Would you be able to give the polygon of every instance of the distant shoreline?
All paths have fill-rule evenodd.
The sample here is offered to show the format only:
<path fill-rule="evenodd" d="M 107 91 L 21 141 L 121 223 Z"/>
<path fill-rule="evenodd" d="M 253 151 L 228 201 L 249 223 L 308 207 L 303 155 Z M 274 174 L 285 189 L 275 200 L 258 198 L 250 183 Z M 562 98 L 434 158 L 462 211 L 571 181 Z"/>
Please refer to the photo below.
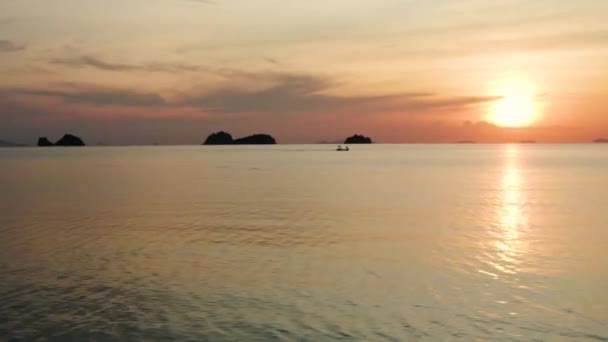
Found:
<path fill-rule="evenodd" d="M 190 144 L 126 144 L 122 145 L 118 144 L 88 145 L 78 149 L 86 148 L 123 147 L 184 147 L 189 146 L 203 148 L 216 148 L 220 147 L 237 148 L 259 147 L 270 148 L 273 146 L 306 145 L 326 145 L 330 146 L 341 145 L 348 145 L 350 144 L 326 143 L 279 143 L 271 145 L 239 145 L 235 144 L 227 145 L 202 145 L 194 143 Z M 468 142 L 466 143 L 460 142 L 385 142 L 376 142 L 371 145 L 456 145 L 460 146 L 464 145 L 468 146 L 483 145 L 603 145 L 606 143 L 590 142 L 536 142 L 532 143 L 524 142 Z M 25 148 L 34 148 L 38 149 L 41 147 L 34 145 L 13 145 L 9 146 L 0 146 L 0 149 Z M 52 149 L 64 148 L 69 149 L 74 149 L 70 146 L 56 146 Z M 359 144 L 353 144 L 353 146 L 359 146 Z"/>

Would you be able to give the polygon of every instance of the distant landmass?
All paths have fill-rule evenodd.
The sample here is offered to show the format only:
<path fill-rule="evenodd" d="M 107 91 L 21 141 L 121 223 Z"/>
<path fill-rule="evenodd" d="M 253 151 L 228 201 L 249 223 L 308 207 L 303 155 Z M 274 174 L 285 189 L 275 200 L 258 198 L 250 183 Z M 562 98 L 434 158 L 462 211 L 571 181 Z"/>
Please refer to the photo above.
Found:
<path fill-rule="evenodd" d="M 608 138 L 599 138 L 593 141 L 595 143 L 608 143 Z"/>
<path fill-rule="evenodd" d="M 0 141 L 0 147 L 13 147 L 18 146 L 17 144 L 12 142 L 1 140 Z"/>
<path fill-rule="evenodd" d="M 218 131 L 220 132 L 213 133 L 208 136 L 203 145 L 265 145 L 276 144 L 276 140 L 270 135 L 266 134 L 256 134 L 236 139 L 233 139 L 231 134 L 223 131 Z"/>
<path fill-rule="evenodd" d="M 41 147 L 60 146 L 66 147 L 67 146 L 85 146 L 85 143 L 78 137 L 74 135 L 70 134 L 66 134 L 54 144 L 45 137 L 39 137 L 37 145 Z"/>
<path fill-rule="evenodd" d="M 45 147 L 51 146 L 55 145 L 51 142 L 45 137 L 40 137 L 38 140 L 37 145 L 40 147 Z"/>
<path fill-rule="evenodd" d="M 472 140 L 461 140 L 463 141 L 459 141 L 456 143 L 461 144 L 475 144 L 476 142 Z"/>
<path fill-rule="evenodd" d="M 355 135 L 348 137 L 344 142 L 344 144 L 371 144 L 373 143 L 371 138 L 363 135 L 355 134 Z"/>
<path fill-rule="evenodd" d="M 519 142 L 522 144 L 532 144 L 537 143 L 536 141 L 532 140 L 524 140 Z"/>
<path fill-rule="evenodd" d="M 223 131 L 219 132 L 213 133 L 209 135 L 203 144 L 204 145 L 226 145 L 233 144 L 233 140 L 232 135 Z"/>
<path fill-rule="evenodd" d="M 276 144 L 276 143 L 275 139 L 271 136 L 267 134 L 255 134 L 253 135 L 241 138 L 234 140 L 233 144 Z"/>

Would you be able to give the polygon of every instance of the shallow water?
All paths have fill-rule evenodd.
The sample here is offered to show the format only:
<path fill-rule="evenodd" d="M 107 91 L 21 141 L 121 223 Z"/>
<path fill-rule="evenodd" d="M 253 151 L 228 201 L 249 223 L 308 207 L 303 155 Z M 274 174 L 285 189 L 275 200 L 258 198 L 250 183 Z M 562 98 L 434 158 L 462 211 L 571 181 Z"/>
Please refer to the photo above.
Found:
<path fill-rule="evenodd" d="M 220 147 L 22 148 L 0 149 L 0 339 L 135 340 L 301 340 L 318 341 L 340 339 L 370 341 L 480 339 L 505 340 L 608 340 L 608 145 L 391 145 L 353 146 L 351 153 L 336 153 L 331 145 L 289 145 L 265 147 Z"/>

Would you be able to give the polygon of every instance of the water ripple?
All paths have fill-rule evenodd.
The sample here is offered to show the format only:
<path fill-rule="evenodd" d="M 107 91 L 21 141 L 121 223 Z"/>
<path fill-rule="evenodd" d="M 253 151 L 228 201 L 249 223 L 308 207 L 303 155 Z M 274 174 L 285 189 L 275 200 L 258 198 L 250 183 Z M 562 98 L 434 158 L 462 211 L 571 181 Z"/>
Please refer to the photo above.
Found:
<path fill-rule="evenodd" d="M 595 203 L 607 203 L 606 150 L 552 146 L 386 146 L 365 147 L 336 161 L 335 154 L 302 146 L 246 150 L 199 149 L 194 147 L 66 150 L 41 151 L 24 149 L 18 157 L 1 150 L 0 187 L 0 201 L 0 304 L 2 308 L 0 340 L 113 340 L 314 341 L 337 340 L 386 341 L 421 340 L 608 340 L 608 303 L 606 274 L 608 234 L 604 228 L 608 213 Z M 588 161 L 572 166 L 569 158 Z M 80 176 L 65 173 L 67 164 Z M 30 170 L 45 170 L 44 177 Z"/>

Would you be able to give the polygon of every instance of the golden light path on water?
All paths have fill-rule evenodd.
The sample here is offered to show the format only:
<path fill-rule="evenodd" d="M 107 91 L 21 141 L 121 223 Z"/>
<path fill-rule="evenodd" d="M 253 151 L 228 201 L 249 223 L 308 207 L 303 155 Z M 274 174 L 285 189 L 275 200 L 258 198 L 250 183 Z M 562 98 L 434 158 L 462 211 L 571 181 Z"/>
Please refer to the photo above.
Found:
<path fill-rule="evenodd" d="M 499 179 L 498 192 L 496 202 L 495 223 L 490 231 L 490 242 L 488 258 L 485 262 L 491 265 L 496 272 L 489 272 L 485 270 L 479 270 L 480 273 L 485 273 L 496 279 L 502 278 L 502 280 L 511 283 L 517 282 L 517 275 L 520 271 L 519 266 L 526 258 L 526 242 L 525 234 L 528 224 L 528 217 L 524 209 L 527 201 L 524 186 L 525 182 L 520 165 L 520 147 L 516 145 L 507 145 L 503 151 L 504 162 Z"/>
<path fill-rule="evenodd" d="M 521 230 L 527 226 L 528 220 L 526 213 L 522 210 L 526 202 L 525 194 L 523 190 L 524 183 L 519 164 L 519 159 L 520 151 L 518 145 L 510 145 L 505 152 L 505 163 L 503 171 L 501 187 L 502 191 L 502 207 L 499 214 L 503 230 L 503 242 L 496 246 L 505 252 L 507 256 L 515 257 L 516 254 L 523 253 L 522 247 Z"/>

